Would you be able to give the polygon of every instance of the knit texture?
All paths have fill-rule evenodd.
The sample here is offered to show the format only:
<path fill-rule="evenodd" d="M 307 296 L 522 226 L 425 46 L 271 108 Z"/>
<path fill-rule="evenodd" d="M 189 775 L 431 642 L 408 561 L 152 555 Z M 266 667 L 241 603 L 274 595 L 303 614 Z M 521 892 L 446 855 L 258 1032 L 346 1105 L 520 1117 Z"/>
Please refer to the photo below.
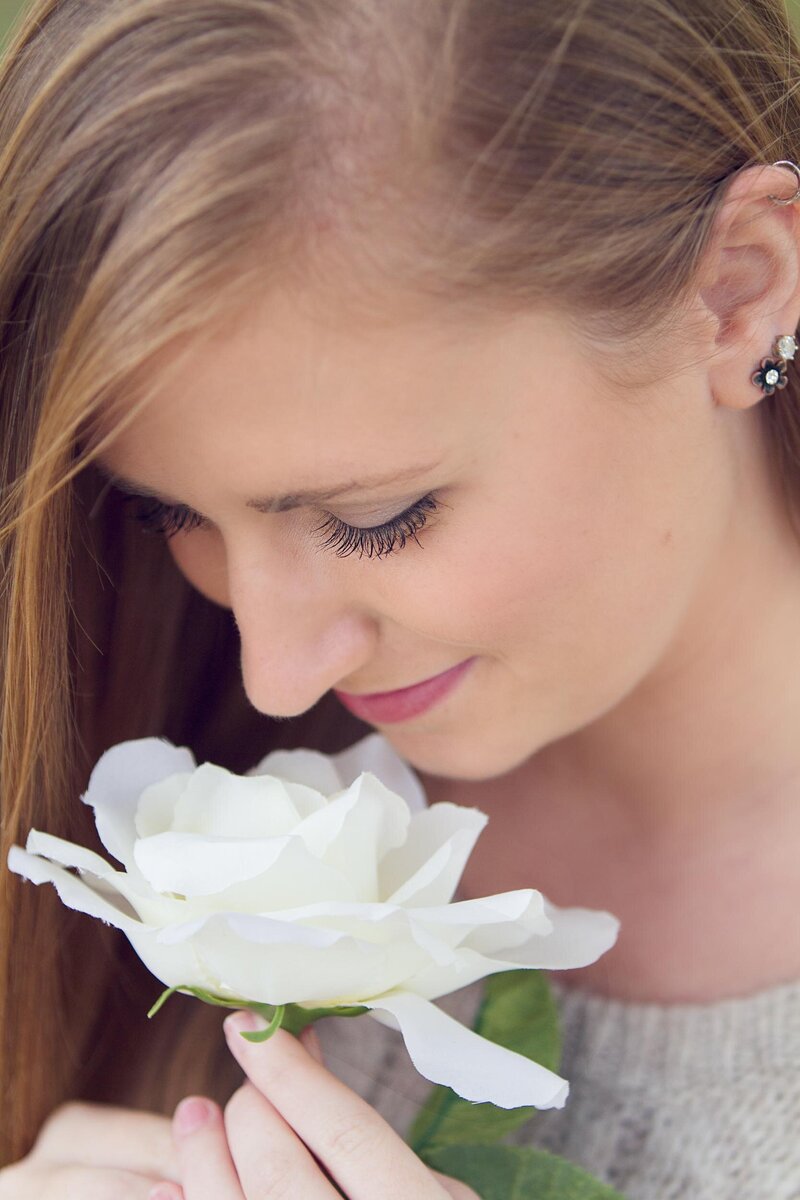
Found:
<path fill-rule="evenodd" d="M 800 1200 L 800 980 L 749 996 L 701 1005 L 636 1004 L 590 995 L 552 980 L 561 1018 L 564 1049 L 560 1073 L 571 1082 L 566 1108 L 539 1113 L 509 1139 L 517 1144 L 542 1147 L 579 1164 L 632 1200 Z M 324 1019 L 317 1026 L 328 1068 L 365 1099 L 403 1136 L 432 1086 L 413 1069 L 400 1035 L 367 1016 Z M 484 985 L 481 981 L 437 1001 L 441 1008 L 471 1026 Z"/>

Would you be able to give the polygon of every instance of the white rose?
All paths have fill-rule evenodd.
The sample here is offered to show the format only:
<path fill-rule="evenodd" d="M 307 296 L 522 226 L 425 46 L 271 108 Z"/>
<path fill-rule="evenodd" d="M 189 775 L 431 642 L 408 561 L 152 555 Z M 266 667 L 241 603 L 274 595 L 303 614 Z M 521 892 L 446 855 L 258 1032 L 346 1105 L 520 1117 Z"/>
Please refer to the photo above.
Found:
<path fill-rule="evenodd" d="M 52 882 L 64 904 L 121 928 L 149 970 L 167 986 L 195 986 L 217 995 L 274 1005 L 298 1003 L 313 1007 L 363 1005 L 381 1022 L 400 1031 L 416 1068 L 428 1079 L 451 1086 L 461 1096 L 506 1107 L 562 1107 L 569 1089 L 565 1080 L 530 1060 L 490 1043 L 445 1014 L 431 1000 L 493 973 L 522 967 L 560 969 L 590 964 L 614 944 L 620 923 L 608 913 L 578 908 L 558 909 L 534 889 L 521 889 L 474 900 L 451 902 L 464 866 L 488 817 L 476 809 L 442 802 L 428 807 L 419 780 L 381 734 L 374 733 L 333 757 L 309 750 L 273 751 L 243 777 L 207 762 L 198 767 L 191 752 L 156 737 L 129 741 L 110 748 L 97 762 L 82 800 L 93 808 L 101 843 L 125 868 L 117 871 L 95 852 L 33 829 L 25 848 L 11 847 L 8 866 L 35 883 Z"/>

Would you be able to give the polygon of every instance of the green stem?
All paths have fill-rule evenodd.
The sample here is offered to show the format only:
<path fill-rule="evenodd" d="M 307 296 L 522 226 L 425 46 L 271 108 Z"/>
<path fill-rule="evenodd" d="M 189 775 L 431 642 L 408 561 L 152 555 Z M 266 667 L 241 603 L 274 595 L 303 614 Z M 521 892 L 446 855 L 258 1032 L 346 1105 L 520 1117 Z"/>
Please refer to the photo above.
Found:
<path fill-rule="evenodd" d="M 308 1025 L 325 1016 L 357 1016 L 369 1010 L 364 1006 L 334 1006 L 309 1008 L 299 1004 L 277 1005 L 268 1005 L 241 998 L 220 998 L 201 988 L 185 985 L 176 985 L 166 989 L 159 997 L 147 1014 L 148 1018 L 153 1017 L 172 994 L 180 992 L 192 995 L 206 1003 L 227 1008 L 256 1011 L 267 1023 L 267 1029 L 242 1034 L 247 1040 L 257 1042 L 265 1041 L 280 1027 L 297 1036 Z"/>

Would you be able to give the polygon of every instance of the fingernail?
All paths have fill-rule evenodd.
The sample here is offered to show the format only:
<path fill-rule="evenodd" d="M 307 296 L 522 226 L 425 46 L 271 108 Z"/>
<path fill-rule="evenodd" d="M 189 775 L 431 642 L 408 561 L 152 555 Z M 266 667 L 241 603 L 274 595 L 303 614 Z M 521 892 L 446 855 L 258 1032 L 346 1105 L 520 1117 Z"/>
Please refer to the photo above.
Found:
<path fill-rule="evenodd" d="M 210 1118 L 212 1114 L 212 1108 L 207 1100 L 197 1097 L 190 1097 L 181 1101 L 174 1112 L 174 1121 L 177 1132 L 182 1135 L 190 1134 L 205 1124 Z"/>
<path fill-rule="evenodd" d="M 244 1010 L 235 1012 L 227 1017 L 224 1022 L 225 1031 L 229 1035 L 237 1034 L 248 1031 L 253 1031 L 264 1028 L 264 1024 L 259 1019 L 256 1014 L 249 1010 Z"/>
<path fill-rule="evenodd" d="M 250 1010 L 240 1010 L 225 1019 L 224 1024 L 225 1031 L 229 1038 L 233 1039 L 234 1045 L 239 1045 L 241 1041 L 240 1037 L 233 1038 L 234 1034 L 240 1034 L 246 1032 L 261 1032 L 267 1028 L 269 1022 L 257 1012 Z"/>

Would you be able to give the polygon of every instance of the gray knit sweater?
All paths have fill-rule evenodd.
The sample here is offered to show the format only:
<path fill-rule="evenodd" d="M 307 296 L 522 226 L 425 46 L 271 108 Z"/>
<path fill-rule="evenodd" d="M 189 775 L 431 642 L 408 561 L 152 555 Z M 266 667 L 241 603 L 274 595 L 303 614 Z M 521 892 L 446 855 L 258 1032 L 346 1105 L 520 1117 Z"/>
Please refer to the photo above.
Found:
<path fill-rule="evenodd" d="M 565 1108 L 539 1113 L 510 1140 L 547 1149 L 583 1166 L 631 1200 L 800 1200 L 800 981 L 753 995 L 704 1005 L 633 1004 L 583 993 L 552 980 L 561 1015 L 564 1049 L 560 1072 L 572 1084 Z M 398 1132 L 404 1135 L 431 1085 L 412 1068 L 400 1035 L 367 1016 L 324 1019 L 317 1026 L 328 1068 L 373 1105 Z M 484 985 L 481 981 L 436 1002 L 448 1012 L 470 1026 Z"/>

